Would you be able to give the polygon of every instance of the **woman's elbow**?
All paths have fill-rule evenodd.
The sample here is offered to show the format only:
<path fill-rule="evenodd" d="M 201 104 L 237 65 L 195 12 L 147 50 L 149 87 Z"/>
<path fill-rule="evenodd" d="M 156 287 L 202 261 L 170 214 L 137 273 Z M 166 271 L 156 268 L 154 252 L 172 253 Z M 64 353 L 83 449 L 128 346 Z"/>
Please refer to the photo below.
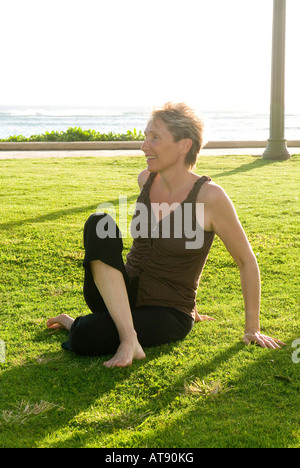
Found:
<path fill-rule="evenodd" d="M 246 268 L 250 267 L 258 269 L 258 266 L 257 259 L 253 251 L 251 250 L 245 255 L 235 258 L 235 261 L 239 269 L 239 270 L 243 270 Z"/>

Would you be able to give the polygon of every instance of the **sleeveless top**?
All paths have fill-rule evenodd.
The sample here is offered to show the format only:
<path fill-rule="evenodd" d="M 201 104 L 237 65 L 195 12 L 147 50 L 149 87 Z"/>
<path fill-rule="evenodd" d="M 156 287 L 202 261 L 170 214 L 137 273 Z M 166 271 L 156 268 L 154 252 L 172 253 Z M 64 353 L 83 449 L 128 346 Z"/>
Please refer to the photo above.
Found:
<path fill-rule="evenodd" d="M 196 296 L 200 278 L 215 236 L 214 232 L 204 231 L 199 225 L 196 218 L 196 201 L 197 195 L 202 185 L 211 179 L 204 175 L 196 181 L 187 198 L 165 217 L 157 222 L 152 210 L 149 193 L 152 183 L 157 174 L 151 172 L 137 200 L 136 209 L 131 222 L 131 232 L 134 224 L 135 231 L 132 235 L 134 240 L 125 265 L 126 272 L 131 279 L 139 277 L 136 301 L 136 306 L 150 305 L 172 307 L 194 318 L 196 307 Z"/>

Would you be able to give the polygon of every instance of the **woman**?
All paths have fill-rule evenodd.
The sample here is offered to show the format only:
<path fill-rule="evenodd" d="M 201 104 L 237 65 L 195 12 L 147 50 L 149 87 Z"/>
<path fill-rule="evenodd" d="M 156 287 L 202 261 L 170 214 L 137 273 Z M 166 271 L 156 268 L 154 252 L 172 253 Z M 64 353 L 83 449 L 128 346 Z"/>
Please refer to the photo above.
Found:
<path fill-rule="evenodd" d="M 110 217 L 104 213 L 91 215 L 84 228 L 85 266 L 84 295 L 87 303 L 93 313 L 75 320 L 65 314 L 49 319 L 47 324 L 50 329 L 66 328 L 69 332 L 69 340 L 63 344 L 64 348 L 85 355 L 114 355 L 103 364 L 108 367 L 126 367 L 135 359 L 145 358 L 144 347 L 153 346 L 183 339 L 191 330 L 195 321 L 212 320 L 206 316 L 201 316 L 196 312 L 195 301 L 199 280 L 215 235 L 220 237 L 239 268 L 245 307 L 245 326 L 244 343 L 254 342 L 263 347 L 278 348 L 284 343 L 260 333 L 259 315 L 260 303 L 260 276 L 256 259 L 230 200 L 222 188 L 211 181 L 209 177 L 197 175 L 192 171 L 203 143 L 203 121 L 185 104 L 167 103 L 163 108 L 155 110 L 152 114 L 145 131 L 145 140 L 142 146 L 148 167 L 139 174 L 138 181 L 141 190 L 132 224 L 135 228 L 134 241 L 124 266 L 122 258 L 122 239 L 118 228 Z"/>

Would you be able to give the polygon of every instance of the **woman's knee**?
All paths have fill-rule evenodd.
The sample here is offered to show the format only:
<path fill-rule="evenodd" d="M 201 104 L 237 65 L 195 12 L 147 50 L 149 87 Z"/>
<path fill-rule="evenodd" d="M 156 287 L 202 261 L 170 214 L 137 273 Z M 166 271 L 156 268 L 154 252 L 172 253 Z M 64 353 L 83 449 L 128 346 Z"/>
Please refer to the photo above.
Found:
<path fill-rule="evenodd" d="M 117 225 L 112 217 L 105 213 L 95 213 L 89 217 L 85 224 L 83 237 L 85 253 L 84 264 L 85 265 L 93 260 L 100 260 L 120 270 L 123 268 L 123 262 L 122 258 L 123 244 L 122 236 Z"/>
<path fill-rule="evenodd" d="M 96 234 L 99 239 L 107 239 L 105 238 L 113 239 L 118 238 L 118 239 L 122 238 L 121 233 L 113 217 L 106 213 L 100 212 L 102 213 L 94 213 L 90 215 L 85 224 L 84 230 L 85 234 L 91 231 Z"/>

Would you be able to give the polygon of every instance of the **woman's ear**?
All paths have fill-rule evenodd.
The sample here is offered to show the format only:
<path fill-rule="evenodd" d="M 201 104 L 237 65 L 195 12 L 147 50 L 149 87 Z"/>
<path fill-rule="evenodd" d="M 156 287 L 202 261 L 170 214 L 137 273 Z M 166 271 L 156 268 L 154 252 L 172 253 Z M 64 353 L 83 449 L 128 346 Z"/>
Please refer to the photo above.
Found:
<path fill-rule="evenodd" d="M 191 148 L 193 143 L 192 140 L 193 139 L 187 138 L 181 140 L 181 146 L 182 152 L 184 153 L 185 157 Z"/>

